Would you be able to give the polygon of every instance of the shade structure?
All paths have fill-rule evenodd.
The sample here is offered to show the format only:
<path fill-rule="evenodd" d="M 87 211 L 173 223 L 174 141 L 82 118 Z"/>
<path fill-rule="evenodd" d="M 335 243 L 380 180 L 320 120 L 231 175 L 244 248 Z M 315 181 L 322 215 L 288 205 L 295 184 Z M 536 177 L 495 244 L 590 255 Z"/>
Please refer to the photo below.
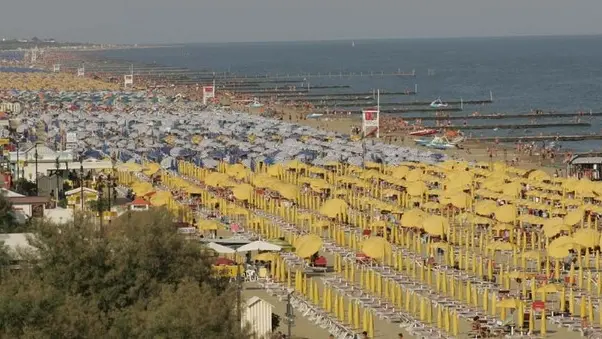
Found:
<path fill-rule="evenodd" d="M 279 246 L 263 241 L 255 241 L 248 244 L 246 244 L 242 246 L 237 249 L 237 252 L 241 252 L 262 251 L 280 251 L 282 248 Z"/>

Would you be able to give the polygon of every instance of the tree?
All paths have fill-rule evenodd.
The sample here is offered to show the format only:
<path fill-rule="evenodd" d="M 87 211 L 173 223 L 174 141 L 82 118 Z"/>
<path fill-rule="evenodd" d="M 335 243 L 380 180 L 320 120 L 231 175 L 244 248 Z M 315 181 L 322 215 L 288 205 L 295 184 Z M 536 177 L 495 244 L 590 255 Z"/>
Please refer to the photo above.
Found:
<path fill-rule="evenodd" d="M 37 191 L 37 187 L 35 183 L 27 180 L 23 178 L 20 178 L 14 183 L 15 187 L 15 191 L 21 194 L 23 194 L 29 196 L 35 196 Z"/>
<path fill-rule="evenodd" d="M 248 339 L 250 335 L 237 323 L 235 290 L 231 286 L 211 274 L 211 255 L 196 242 L 187 241 L 176 233 L 172 225 L 173 217 L 165 210 L 135 213 L 131 218 L 126 217 L 115 220 L 106 234 L 99 234 L 94 218 L 89 219 L 84 215 L 77 215 L 73 223 L 65 225 L 53 225 L 41 222 L 35 225 L 35 234 L 29 242 L 37 251 L 24 257 L 19 273 L 7 275 L 0 283 L 0 337 L 44 337 L 85 338 L 117 337 L 140 338 L 180 338 L 184 337 Z"/>
<path fill-rule="evenodd" d="M 14 212 L 12 203 L 10 202 L 4 194 L 0 194 L 0 233 L 14 233 L 19 226 L 16 219 Z"/>
<path fill-rule="evenodd" d="M 88 202 L 88 207 L 93 211 L 99 211 L 101 207 L 103 211 L 108 211 L 109 209 L 109 202 L 108 198 L 102 198 L 100 199 L 92 200 Z"/>

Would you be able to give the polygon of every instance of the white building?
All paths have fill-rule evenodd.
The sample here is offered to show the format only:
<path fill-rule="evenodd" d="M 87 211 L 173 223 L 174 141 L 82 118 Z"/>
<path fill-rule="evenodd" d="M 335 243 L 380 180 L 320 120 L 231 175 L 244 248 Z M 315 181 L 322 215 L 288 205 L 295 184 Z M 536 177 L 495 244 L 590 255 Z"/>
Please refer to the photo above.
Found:
<path fill-rule="evenodd" d="M 247 325 L 251 327 L 251 331 L 255 334 L 254 339 L 268 339 L 272 332 L 272 321 L 273 305 L 256 296 L 251 298 L 247 301 L 246 306 L 243 310 L 242 325 Z"/>
<path fill-rule="evenodd" d="M 48 197 L 27 196 L 2 188 L 1 193 L 12 203 L 15 216 L 18 222 L 23 223 L 32 217 L 44 217 L 46 210 L 46 205 L 49 201 Z"/>
<path fill-rule="evenodd" d="M 17 102 L 0 102 L 0 112 L 4 112 L 19 113 L 22 111 L 22 107 L 21 103 Z"/>
<path fill-rule="evenodd" d="M 74 170 L 79 170 L 82 165 L 85 170 L 95 170 L 108 169 L 112 168 L 112 160 L 98 160 L 93 158 L 85 159 L 81 165 L 72 150 L 59 151 L 55 151 L 44 145 L 37 145 L 37 171 L 39 175 L 48 175 L 57 169 L 57 157 L 58 159 L 58 169 L 63 170 L 67 169 Z M 19 170 L 18 175 L 19 178 L 23 177 L 31 181 L 35 180 L 36 168 L 36 147 L 32 147 L 24 151 L 22 150 L 9 153 L 8 157 L 11 165 L 11 171 L 16 179 L 17 168 Z"/>

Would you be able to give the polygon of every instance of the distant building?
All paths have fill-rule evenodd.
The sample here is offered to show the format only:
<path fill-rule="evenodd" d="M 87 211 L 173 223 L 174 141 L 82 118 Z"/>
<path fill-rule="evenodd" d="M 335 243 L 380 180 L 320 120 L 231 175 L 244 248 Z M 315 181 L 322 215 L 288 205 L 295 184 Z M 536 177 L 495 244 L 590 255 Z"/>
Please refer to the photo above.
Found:
<path fill-rule="evenodd" d="M 15 216 L 18 222 L 22 223 L 26 221 L 30 218 L 43 218 L 45 214 L 46 206 L 50 201 L 49 197 L 27 196 L 2 188 L 1 191 L 8 201 L 12 203 Z"/>
<path fill-rule="evenodd" d="M 583 178 L 587 178 L 591 180 L 596 181 L 602 180 L 602 153 L 589 153 L 585 154 L 577 154 L 572 157 L 567 163 L 567 176 L 572 177 Z"/>
<path fill-rule="evenodd" d="M 0 112 L 2 112 L 21 113 L 22 109 L 22 106 L 20 102 L 10 102 L 6 101 L 0 103 Z"/>
<path fill-rule="evenodd" d="M 37 163 L 37 170 L 39 174 L 46 175 L 57 170 L 58 164 L 58 170 L 75 169 L 79 169 L 83 166 L 84 170 L 93 170 L 110 169 L 113 165 L 110 159 L 100 160 L 92 158 L 85 159 L 81 164 L 76 159 L 72 150 L 59 151 L 55 151 L 44 145 L 38 145 L 37 150 L 37 162 L 35 157 L 36 151 L 35 146 L 24 151 L 10 152 L 8 158 L 11 165 L 11 173 L 16 174 L 18 169 L 19 177 L 32 181 L 35 179 L 36 169 L 36 161 Z"/>
<path fill-rule="evenodd" d="M 150 203 L 144 199 L 139 197 L 136 198 L 136 199 L 129 204 L 129 209 L 132 211 L 145 211 L 149 210 L 150 206 Z"/>
<path fill-rule="evenodd" d="M 98 200 L 98 191 L 94 189 L 85 187 L 80 187 L 64 192 L 67 199 L 68 206 L 72 208 L 81 208 L 82 203 L 81 202 L 82 191 L 83 189 L 84 209 L 90 202 Z"/>

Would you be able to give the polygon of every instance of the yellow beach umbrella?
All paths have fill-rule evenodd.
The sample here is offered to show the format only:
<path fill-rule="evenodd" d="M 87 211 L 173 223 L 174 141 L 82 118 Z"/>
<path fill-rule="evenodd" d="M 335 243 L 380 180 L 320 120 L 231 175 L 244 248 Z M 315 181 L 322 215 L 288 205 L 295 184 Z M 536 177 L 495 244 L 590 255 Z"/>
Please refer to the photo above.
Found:
<path fill-rule="evenodd" d="M 367 256 L 371 258 L 378 259 L 382 259 L 388 256 L 392 252 L 391 244 L 381 237 L 371 237 L 364 241 L 361 245 L 361 252 Z"/>
<path fill-rule="evenodd" d="M 497 308 L 512 309 L 518 308 L 520 301 L 517 299 L 511 298 L 507 298 L 509 299 L 503 299 L 497 302 L 496 305 Z"/>
<path fill-rule="evenodd" d="M 449 222 L 445 217 L 437 215 L 431 215 L 423 220 L 422 227 L 426 233 L 435 236 L 443 236 L 448 231 L 449 227 Z"/>
<path fill-rule="evenodd" d="M 319 251 L 323 244 L 322 240 L 318 235 L 309 234 L 311 235 L 306 235 L 300 238 L 296 241 L 294 245 L 296 249 L 296 253 L 299 257 L 304 258 L 308 258 L 310 257 Z"/>

